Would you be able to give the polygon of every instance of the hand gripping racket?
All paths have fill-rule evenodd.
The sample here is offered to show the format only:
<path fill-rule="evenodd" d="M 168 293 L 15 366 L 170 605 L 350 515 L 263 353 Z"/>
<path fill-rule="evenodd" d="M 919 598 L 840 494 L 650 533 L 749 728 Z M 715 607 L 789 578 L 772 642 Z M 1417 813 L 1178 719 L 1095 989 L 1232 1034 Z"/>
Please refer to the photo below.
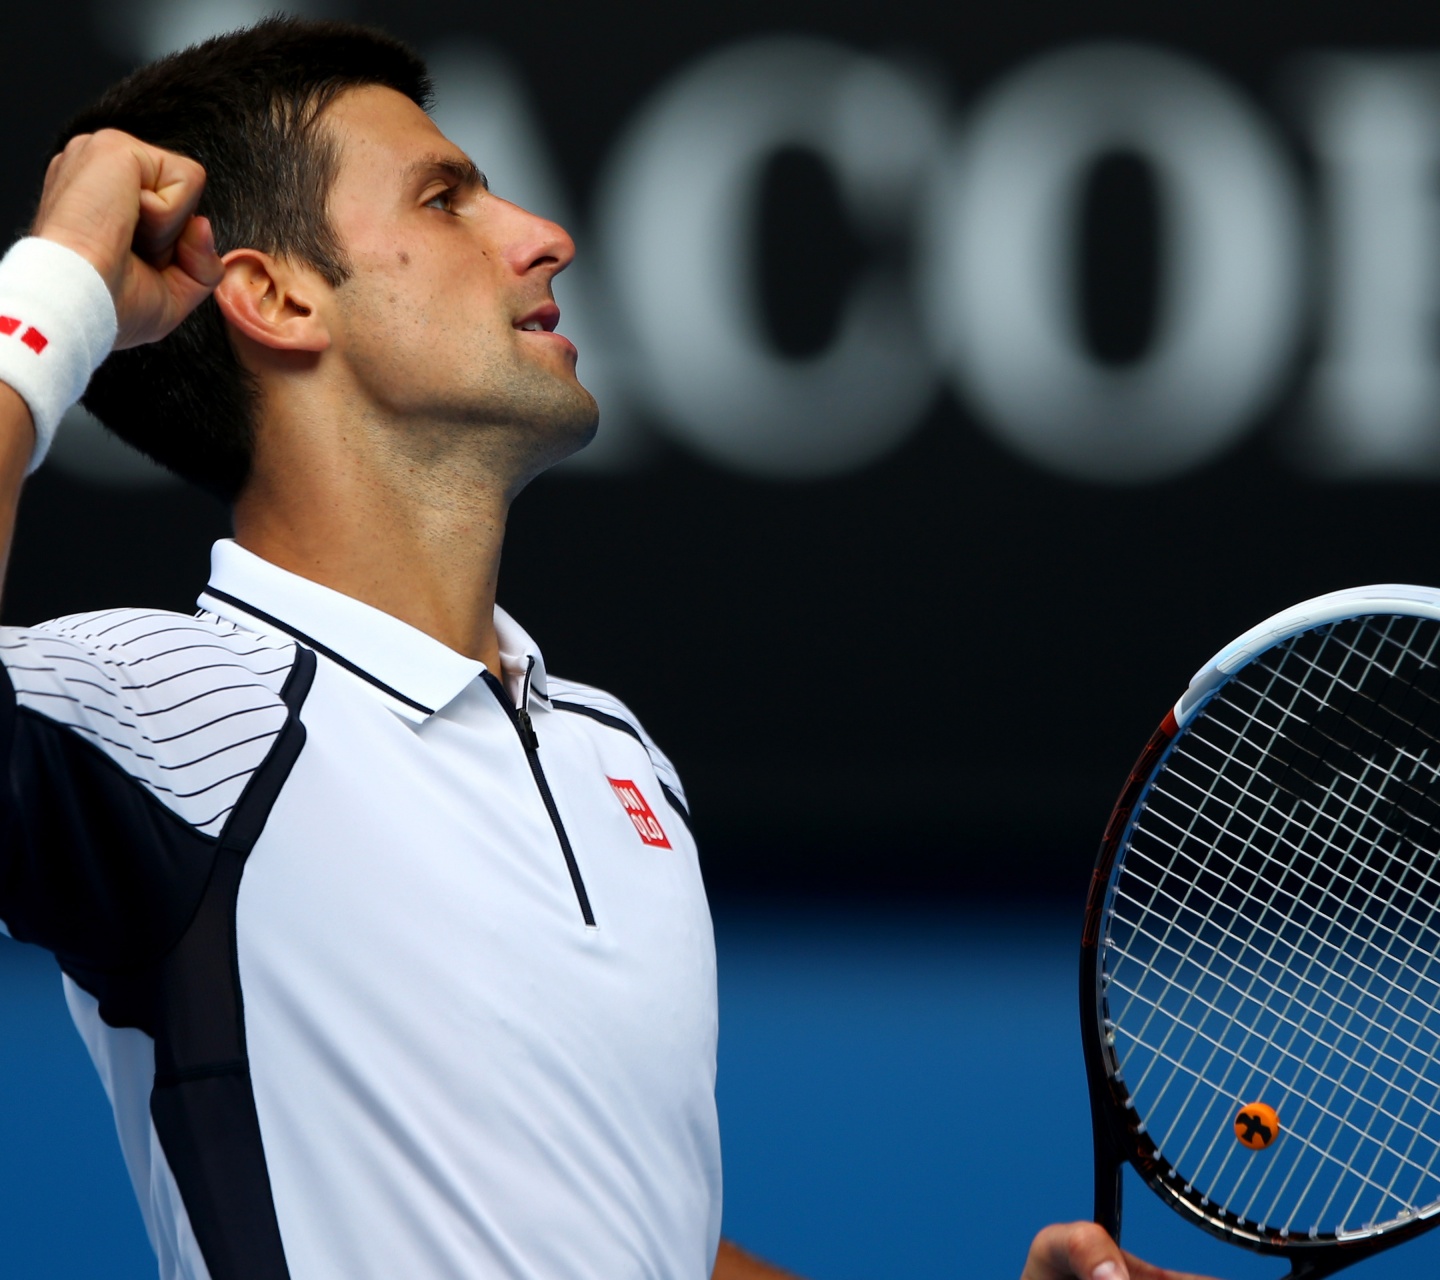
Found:
<path fill-rule="evenodd" d="M 1126 1161 L 1180 1214 L 1228 1241 L 1287 1258 L 1291 1277 L 1319 1278 L 1440 1223 L 1440 590 L 1378 585 L 1321 596 L 1284 611 L 1242 635 L 1202 669 L 1147 745 L 1131 773 L 1105 832 L 1089 895 L 1082 939 L 1080 999 L 1095 1140 L 1096 1220 L 1119 1238 L 1122 1164 Z"/>

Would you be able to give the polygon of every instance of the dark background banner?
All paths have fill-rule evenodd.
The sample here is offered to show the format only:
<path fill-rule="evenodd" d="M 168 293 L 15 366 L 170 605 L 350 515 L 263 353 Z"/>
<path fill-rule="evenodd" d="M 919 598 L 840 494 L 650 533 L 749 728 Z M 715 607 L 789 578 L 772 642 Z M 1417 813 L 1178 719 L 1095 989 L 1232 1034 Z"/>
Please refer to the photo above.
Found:
<path fill-rule="evenodd" d="M 500 596 L 562 674 L 608 687 L 630 702 L 682 770 L 718 890 L 1079 893 L 1106 813 L 1131 759 L 1194 669 L 1238 630 L 1303 596 L 1367 581 L 1440 582 L 1434 511 L 1440 468 L 1440 25 L 1416 5 L 1014 4 L 1000 9 L 775 1 L 683 10 L 670 5 L 529 6 L 335 1 L 309 10 L 374 21 L 411 40 L 436 64 L 440 120 L 506 194 L 570 225 L 582 255 L 556 292 L 604 414 L 595 453 L 536 483 L 515 508 Z M 190 608 L 226 513 L 106 449 L 82 421 L 28 490 L 4 610 L 11 623 L 127 602 Z M 143 56 L 255 13 L 249 5 L 112 1 L 106 5 L 9 6 L 0 20 L 7 72 L 0 82 L 0 215 L 22 228 L 55 125 Z"/>

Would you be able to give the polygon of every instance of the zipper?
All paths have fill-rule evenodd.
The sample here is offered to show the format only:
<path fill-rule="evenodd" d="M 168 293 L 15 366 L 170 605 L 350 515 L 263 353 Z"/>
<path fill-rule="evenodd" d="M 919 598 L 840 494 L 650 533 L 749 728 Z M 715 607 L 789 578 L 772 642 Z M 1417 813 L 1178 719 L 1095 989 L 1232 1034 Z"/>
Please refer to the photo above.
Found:
<path fill-rule="evenodd" d="M 535 661 L 532 654 L 528 659 L 519 707 L 514 705 L 501 682 L 487 670 L 482 676 L 512 721 L 523 748 L 538 790 L 553 825 L 574 889 L 584 923 L 588 927 L 596 927 L 596 922 L 586 888 L 570 841 L 539 758 L 539 741 L 528 708 L 529 689 Z"/>

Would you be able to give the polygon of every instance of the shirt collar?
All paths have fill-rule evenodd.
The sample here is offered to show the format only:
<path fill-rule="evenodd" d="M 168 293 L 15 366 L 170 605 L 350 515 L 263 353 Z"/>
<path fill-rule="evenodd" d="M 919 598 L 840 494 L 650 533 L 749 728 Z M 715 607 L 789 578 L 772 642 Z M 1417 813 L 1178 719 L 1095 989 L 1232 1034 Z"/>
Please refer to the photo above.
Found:
<path fill-rule="evenodd" d="M 210 582 L 197 600 L 199 607 L 252 630 L 286 635 L 322 654 L 368 682 L 397 714 L 416 722 L 425 720 L 456 697 L 486 669 L 481 662 L 467 657 L 407 623 L 362 602 L 273 565 L 226 538 L 213 545 Z M 505 685 L 517 703 L 524 697 L 526 671 L 530 670 L 529 691 L 548 698 L 543 658 L 531 637 L 497 605 L 494 620 L 499 640 Z"/>

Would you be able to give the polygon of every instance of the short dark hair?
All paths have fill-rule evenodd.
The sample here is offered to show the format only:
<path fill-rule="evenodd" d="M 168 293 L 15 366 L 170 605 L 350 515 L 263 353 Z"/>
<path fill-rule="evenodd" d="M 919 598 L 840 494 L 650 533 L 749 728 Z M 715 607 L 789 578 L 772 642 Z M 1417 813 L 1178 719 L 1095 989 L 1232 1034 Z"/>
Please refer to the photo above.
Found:
<path fill-rule="evenodd" d="M 408 46 L 377 30 L 351 24 L 276 16 L 164 57 L 133 72 L 70 122 L 59 137 L 57 151 L 76 135 L 111 127 L 196 160 L 206 169 L 207 183 L 197 211 L 210 219 L 219 253 L 244 246 L 313 266 L 334 286 L 348 278 L 350 266 L 327 213 L 327 198 L 338 165 L 334 142 L 314 124 L 324 108 L 346 89 L 374 84 L 394 89 L 428 110 L 433 90 L 423 61 Z M 82 403 L 113 432 L 173 472 L 228 501 L 233 501 L 249 476 L 257 395 L 253 381 L 238 359 L 219 308 L 211 297 L 163 341 L 112 353 L 92 379 Z"/>

